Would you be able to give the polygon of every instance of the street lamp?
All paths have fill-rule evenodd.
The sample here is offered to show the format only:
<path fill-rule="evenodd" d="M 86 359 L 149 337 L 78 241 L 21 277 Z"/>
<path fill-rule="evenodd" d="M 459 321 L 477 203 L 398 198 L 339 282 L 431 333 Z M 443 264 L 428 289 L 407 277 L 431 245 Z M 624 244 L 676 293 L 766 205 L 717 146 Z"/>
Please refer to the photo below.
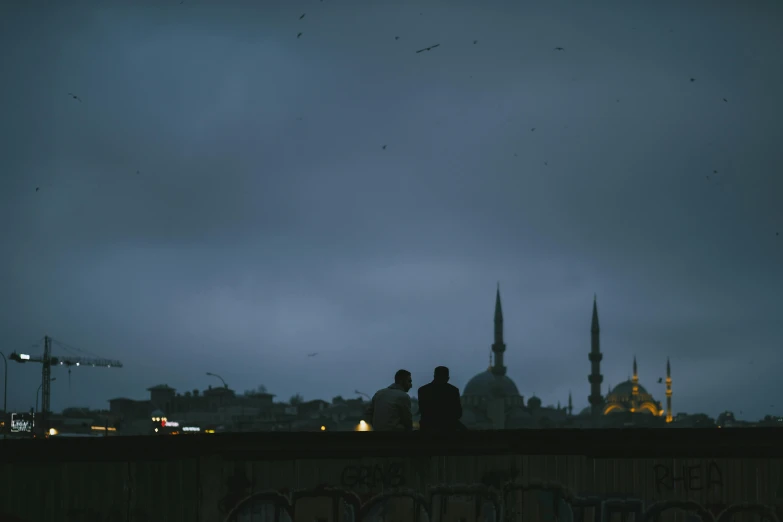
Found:
<path fill-rule="evenodd" d="M 43 383 L 40 384 L 38 388 L 36 394 L 35 411 L 37 415 L 38 412 L 39 394 L 42 387 Z M 56 381 L 56 377 L 50 379 L 50 382 Z"/>
<path fill-rule="evenodd" d="M 4 440 L 6 437 L 7 425 L 6 427 L 7 422 L 6 421 L 8 417 L 7 410 L 7 360 L 5 355 L 0 351 L 0 356 L 2 356 L 4 363 L 4 383 L 3 406 L 3 436 Z"/>
<path fill-rule="evenodd" d="M 225 388 L 227 389 L 228 387 L 224 379 L 218 375 L 214 373 L 210 372 L 206 372 L 206 375 L 209 376 L 215 377 L 221 380 Z"/>

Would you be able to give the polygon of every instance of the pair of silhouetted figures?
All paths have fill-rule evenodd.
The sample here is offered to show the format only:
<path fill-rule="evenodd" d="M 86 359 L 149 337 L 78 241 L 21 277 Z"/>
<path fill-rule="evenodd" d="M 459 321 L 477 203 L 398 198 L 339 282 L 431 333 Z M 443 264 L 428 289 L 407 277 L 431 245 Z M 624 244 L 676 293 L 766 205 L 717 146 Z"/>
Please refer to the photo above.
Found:
<path fill-rule="evenodd" d="M 462 414 L 462 407 L 458 388 L 449 383 L 449 368 L 440 366 L 435 369 L 433 381 L 419 388 L 418 393 L 420 420 L 420 431 L 434 433 L 448 433 L 466 429 L 460 421 Z M 373 396 L 367 413 L 374 431 L 413 431 L 411 402 L 408 392 L 412 387 L 411 373 L 406 370 L 399 370 L 395 375 L 395 382 L 390 386 L 380 390 Z"/>

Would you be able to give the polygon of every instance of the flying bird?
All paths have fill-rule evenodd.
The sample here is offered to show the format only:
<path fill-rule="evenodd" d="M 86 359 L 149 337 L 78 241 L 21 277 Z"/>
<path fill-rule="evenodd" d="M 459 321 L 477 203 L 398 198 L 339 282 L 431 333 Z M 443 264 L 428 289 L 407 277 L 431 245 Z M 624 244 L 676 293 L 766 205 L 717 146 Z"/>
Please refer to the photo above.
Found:
<path fill-rule="evenodd" d="M 555 47 L 554 50 L 557 51 L 564 51 L 564 48 L 560 47 Z"/>
<path fill-rule="evenodd" d="M 301 20 L 305 17 L 306 13 L 303 13 L 299 18 L 299 20 Z"/>
<path fill-rule="evenodd" d="M 531 132 L 534 132 L 536 129 L 537 128 L 531 128 Z"/>
<path fill-rule="evenodd" d="M 425 51 L 429 51 L 435 48 L 439 47 L 440 44 L 435 44 L 435 45 L 418 50 L 416 53 L 420 53 Z"/>
<path fill-rule="evenodd" d="M 385 150 L 386 150 L 387 146 L 388 145 L 382 145 L 382 149 Z"/>
<path fill-rule="evenodd" d="M 39 191 L 40 187 L 36 187 L 35 190 L 37 193 Z"/>
<path fill-rule="evenodd" d="M 548 162 L 545 161 L 544 164 L 546 166 L 548 166 Z"/>
<path fill-rule="evenodd" d="M 395 36 L 395 40 L 399 40 L 399 36 Z"/>
<path fill-rule="evenodd" d="M 695 82 L 695 78 L 690 78 L 690 82 Z"/>
<path fill-rule="evenodd" d="M 663 378 L 659 378 L 658 381 L 658 383 L 662 383 L 663 382 Z"/>
<path fill-rule="evenodd" d="M 303 33 L 301 32 L 300 31 L 297 35 L 297 38 L 300 38 L 301 37 Z"/>
<path fill-rule="evenodd" d="M 68 95 L 72 97 L 74 99 L 80 102 L 82 101 L 78 96 L 72 93 L 68 93 Z"/>
<path fill-rule="evenodd" d="M 473 43 L 474 45 L 478 43 L 478 40 L 474 40 Z"/>
<path fill-rule="evenodd" d="M 307 357 L 314 357 L 318 355 L 318 354 L 316 351 L 315 353 L 311 353 L 307 354 Z"/>
<path fill-rule="evenodd" d="M 723 101 L 726 103 L 728 103 L 728 100 L 725 98 L 723 98 Z"/>

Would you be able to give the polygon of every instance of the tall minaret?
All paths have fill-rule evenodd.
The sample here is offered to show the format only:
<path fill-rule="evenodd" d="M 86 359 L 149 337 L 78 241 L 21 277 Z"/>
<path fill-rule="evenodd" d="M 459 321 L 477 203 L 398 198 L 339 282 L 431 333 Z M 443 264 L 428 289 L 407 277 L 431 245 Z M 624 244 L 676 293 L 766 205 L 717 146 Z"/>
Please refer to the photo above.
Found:
<path fill-rule="evenodd" d="M 568 415 L 572 417 L 573 409 L 572 396 L 570 391 L 569 390 L 568 403 Z"/>
<path fill-rule="evenodd" d="M 639 390 L 639 386 L 638 384 L 639 380 L 638 376 L 637 363 L 636 356 L 634 356 L 633 361 L 632 394 L 634 398 L 638 397 Z"/>
<path fill-rule="evenodd" d="M 671 400 L 672 402 L 672 390 L 671 386 L 672 382 L 669 358 L 667 356 L 666 377 L 666 400 L 667 404 L 666 415 L 666 422 L 668 423 L 672 422 L 673 418 Z"/>
<path fill-rule="evenodd" d="M 491 368 L 492 373 L 496 375 L 501 376 L 506 374 L 506 368 L 503 363 L 503 355 L 506 349 L 503 336 L 503 317 L 500 293 L 499 292 L 499 282 L 496 293 L 496 299 L 494 317 L 494 342 L 492 346 L 492 351 L 494 355 L 494 363 Z"/>
<path fill-rule="evenodd" d="M 597 298 L 594 296 L 591 331 L 591 350 L 589 354 L 589 359 L 591 363 L 591 374 L 587 377 L 591 387 L 591 393 L 588 398 L 591 406 L 591 412 L 593 417 L 598 417 L 602 414 L 603 399 L 600 392 L 600 389 L 603 378 L 600 372 L 600 363 L 602 359 L 602 354 L 600 351 L 600 331 L 597 308 Z"/>

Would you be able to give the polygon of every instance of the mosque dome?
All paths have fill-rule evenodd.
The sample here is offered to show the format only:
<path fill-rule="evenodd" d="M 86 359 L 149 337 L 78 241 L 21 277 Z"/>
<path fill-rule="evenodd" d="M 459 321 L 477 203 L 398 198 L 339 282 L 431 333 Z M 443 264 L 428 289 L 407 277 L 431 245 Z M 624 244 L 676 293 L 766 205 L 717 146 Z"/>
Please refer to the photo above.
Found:
<path fill-rule="evenodd" d="M 608 394 L 605 401 L 604 414 L 626 411 L 644 413 L 649 413 L 655 416 L 659 416 L 663 413 L 658 402 L 653 397 L 641 384 L 632 380 L 627 380 L 614 387 Z M 634 387 L 638 391 L 634 396 Z"/>
<path fill-rule="evenodd" d="M 618 397 L 631 396 L 633 392 L 634 383 L 630 380 L 627 380 L 615 386 L 609 393 L 609 397 Z M 641 384 L 637 384 L 638 392 L 641 395 L 650 395 L 647 391 Z"/>
<path fill-rule="evenodd" d="M 518 397 L 520 394 L 513 380 L 507 376 L 493 373 L 491 369 L 485 371 L 474 376 L 465 386 L 463 392 L 463 396 L 484 397 L 488 398 L 493 397 Z"/>

